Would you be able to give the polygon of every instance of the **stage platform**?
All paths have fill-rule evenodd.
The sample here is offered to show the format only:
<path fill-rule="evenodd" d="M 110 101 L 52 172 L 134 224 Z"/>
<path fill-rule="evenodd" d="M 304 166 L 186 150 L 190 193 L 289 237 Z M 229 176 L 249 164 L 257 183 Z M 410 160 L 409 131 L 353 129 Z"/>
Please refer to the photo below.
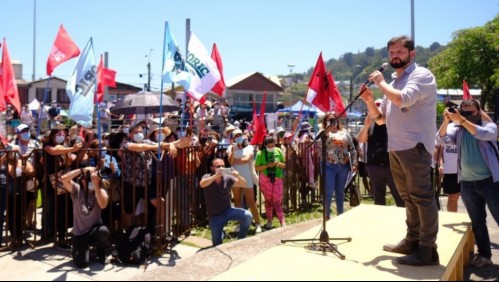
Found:
<path fill-rule="evenodd" d="M 463 267 L 469 263 L 469 254 L 473 252 L 474 245 L 470 222 L 468 214 L 439 212 L 439 230 L 437 242 L 441 265 L 435 266 L 416 267 L 397 264 L 396 259 L 399 255 L 381 250 L 383 245 L 389 243 L 396 243 L 402 239 L 406 230 L 404 208 L 367 205 L 361 205 L 343 214 L 328 221 L 326 227 L 330 238 L 340 238 L 351 237 L 351 241 L 331 240 L 345 257 L 344 261 L 331 252 L 312 251 L 306 248 L 309 243 L 293 242 L 278 245 L 258 255 L 214 278 L 213 280 L 235 281 L 242 280 L 299 280 L 304 281 L 327 280 L 373 280 L 382 281 L 405 280 L 463 280 Z M 313 228 L 293 238 L 281 238 L 284 239 L 302 239 L 317 238 L 317 243 L 322 225 Z"/>

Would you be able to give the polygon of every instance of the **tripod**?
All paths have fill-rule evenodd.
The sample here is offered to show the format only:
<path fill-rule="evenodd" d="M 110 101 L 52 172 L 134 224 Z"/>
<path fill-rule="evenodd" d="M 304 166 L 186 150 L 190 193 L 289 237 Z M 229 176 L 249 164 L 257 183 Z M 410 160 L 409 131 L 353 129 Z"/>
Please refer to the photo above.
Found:
<path fill-rule="evenodd" d="M 322 161 L 321 165 L 322 169 L 321 178 L 321 187 L 323 211 L 323 217 L 322 230 L 320 234 L 319 240 L 316 244 L 317 238 L 307 239 L 281 240 L 281 243 L 294 242 L 311 242 L 306 248 L 310 250 L 326 252 L 331 252 L 343 260 L 347 257 L 338 250 L 337 245 L 330 242 L 332 240 L 340 240 L 349 242 L 353 241 L 351 237 L 339 238 L 330 238 L 328 233 L 326 229 L 326 173 L 325 175 L 326 167 L 326 149 L 327 133 L 334 123 L 338 122 L 339 118 L 345 114 L 350 107 L 354 104 L 367 88 L 367 87 L 363 87 L 359 93 L 345 109 L 334 119 L 332 123 L 319 134 L 311 144 L 309 148 L 320 139 L 322 143 Z"/>

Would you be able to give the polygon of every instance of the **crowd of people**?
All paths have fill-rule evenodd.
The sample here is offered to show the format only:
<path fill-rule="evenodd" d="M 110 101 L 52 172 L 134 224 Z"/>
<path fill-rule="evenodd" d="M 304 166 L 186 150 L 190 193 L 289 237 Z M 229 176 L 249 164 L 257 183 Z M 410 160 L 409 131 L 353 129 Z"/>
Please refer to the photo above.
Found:
<path fill-rule="evenodd" d="M 117 117 L 122 123 L 114 129 L 110 112 L 105 112 L 108 125 L 99 137 L 98 131 L 75 125 L 67 129 L 60 122 L 60 110 L 55 102 L 49 111 L 48 132 L 35 137 L 35 124 L 27 105 L 20 114 L 21 125 L 12 126 L 17 114 L 9 107 L 7 111 L 7 129 L 13 140 L 0 141 L 0 228 L 4 226 L 6 210 L 10 240 L 6 246 L 0 231 L 0 250 L 13 250 L 23 243 L 23 230 L 36 230 L 36 190 L 42 190 L 42 239 L 56 241 L 59 248 L 71 248 L 75 264 L 79 267 L 88 266 L 90 244 L 97 244 L 97 261 L 105 264 L 106 249 L 113 231 L 129 229 L 135 225 L 146 226 L 155 235 L 157 223 L 172 215 L 165 203 L 168 196 L 160 187 L 164 178 L 179 182 L 174 190 L 178 197 L 177 224 L 185 226 L 191 225 L 192 202 L 194 198 L 187 186 L 202 191 L 205 207 L 214 246 L 221 244 L 226 234 L 223 229 L 229 221 L 237 221 L 237 238 L 244 239 L 253 223 L 256 234 L 273 227 L 275 216 L 280 226 L 286 226 L 286 212 L 297 209 L 297 195 L 301 194 L 291 177 L 298 173 L 311 192 L 319 187 L 319 174 L 324 174 L 325 186 L 321 195 L 325 200 L 326 219 L 331 219 L 333 198 L 337 215 L 344 213 L 345 188 L 349 185 L 349 175 L 357 173 L 364 179 L 364 186 L 377 205 L 386 205 L 387 186 L 397 206 L 406 208 L 407 233 L 398 244 L 382 246 L 385 251 L 404 254 L 398 263 L 419 266 L 440 264 L 436 243 L 438 231 L 438 207 L 432 182 L 433 167 L 437 166 L 443 176 L 444 192 L 449 195 L 448 211 L 457 212 L 457 201 L 461 195 L 471 220 L 479 251 L 471 263 L 477 266 L 492 264 L 490 241 L 485 223 L 485 206 L 489 207 L 495 221 L 499 223 L 499 155 L 497 145 L 497 126 L 475 100 L 464 101 L 458 109 L 446 109 L 440 130 L 436 131 L 436 85 L 434 75 L 414 62 L 415 52 L 414 43 L 409 37 L 395 37 L 387 43 L 391 66 L 396 70 L 393 82 L 388 84 L 379 70 L 368 77 L 384 94 L 383 99 L 375 99 L 370 89 L 363 85 L 361 98 L 368 108 L 363 127 L 356 136 L 346 128 L 344 118 L 333 112 L 325 115 L 317 131 L 307 121 L 296 125 L 290 130 L 279 127 L 269 132 L 258 145 L 252 145 L 254 129 L 249 123 L 229 121 L 229 108 L 227 104 L 215 101 L 194 108 L 188 100 L 179 113 L 167 113 L 165 117 L 140 115 Z M 262 191 L 267 222 L 263 226 L 256 202 L 257 188 Z M 322 130 L 325 136 L 324 148 L 320 142 L 308 147 Z M 207 167 L 206 175 L 197 175 L 200 167 Z M 68 230 L 72 225 L 72 242 L 68 241 Z M 165 160 L 154 156 L 166 154 Z"/>

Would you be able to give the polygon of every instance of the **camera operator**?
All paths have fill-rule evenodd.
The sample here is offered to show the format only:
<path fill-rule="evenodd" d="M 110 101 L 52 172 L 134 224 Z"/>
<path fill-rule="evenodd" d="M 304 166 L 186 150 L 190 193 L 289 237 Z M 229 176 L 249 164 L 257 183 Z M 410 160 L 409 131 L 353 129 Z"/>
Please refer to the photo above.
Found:
<path fill-rule="evenodd" d="M 444 111 L 444 120 L 437 134 L 437 141 L 441 144 L 455 144 L 458 152 L 458 180 L 461 186 L 461 195 L 471 221 L 478 250 L 470 263 L 477 267 L 492 264 L 491 257 L 492 257 L 489 234 L 487 228 L 485 206 L 487 205 L 495 221 L 499 224 L 499 155 L 497 145 L 497 126 L 485 112 L 481 111 L 478 101 L 474 100 L 464 100 L 461 105 L 459 111 L 454 108 L 449 108 Z M 459 125 L 448 129 L 450 120 Z"/>
<path fill-rule="evenodd" d="M 101 212 L 108 205 L 108 194 L 101 186 L 102 179 L 94 167 L 87 167 L 71 171 L 62 176 L 61 179 L 65 189 L 71 194 L 71 198 L 73 202 L 73 217 L 74 223 L 73 230 L 74 236 L 73 241 L 72 254 L 73 260 L 77 267 L 84 268 L 88 266 L 89 262 L 89 257 L 90 245 L 97 243 L 97 261 L 101 264 L 105 264 L 106 258 L 105 253 L 105 249 L 108 243 L 109 233 L 109 229 L 102 223 Z M 74 181 L 75 177 L 79 177 L 78 183 Z"/>

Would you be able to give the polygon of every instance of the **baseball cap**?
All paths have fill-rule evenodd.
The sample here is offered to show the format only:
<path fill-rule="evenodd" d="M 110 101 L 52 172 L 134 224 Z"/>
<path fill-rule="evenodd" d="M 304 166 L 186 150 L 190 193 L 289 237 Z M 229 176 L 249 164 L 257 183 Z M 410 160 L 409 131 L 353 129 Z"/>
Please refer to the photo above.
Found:
<path fill-rule="evenodd" d="M 16 133 L 19 133 L 26 129 L 29 129 L 29 126 L 25 124 L 20 124 L 16 129 Z"/>

